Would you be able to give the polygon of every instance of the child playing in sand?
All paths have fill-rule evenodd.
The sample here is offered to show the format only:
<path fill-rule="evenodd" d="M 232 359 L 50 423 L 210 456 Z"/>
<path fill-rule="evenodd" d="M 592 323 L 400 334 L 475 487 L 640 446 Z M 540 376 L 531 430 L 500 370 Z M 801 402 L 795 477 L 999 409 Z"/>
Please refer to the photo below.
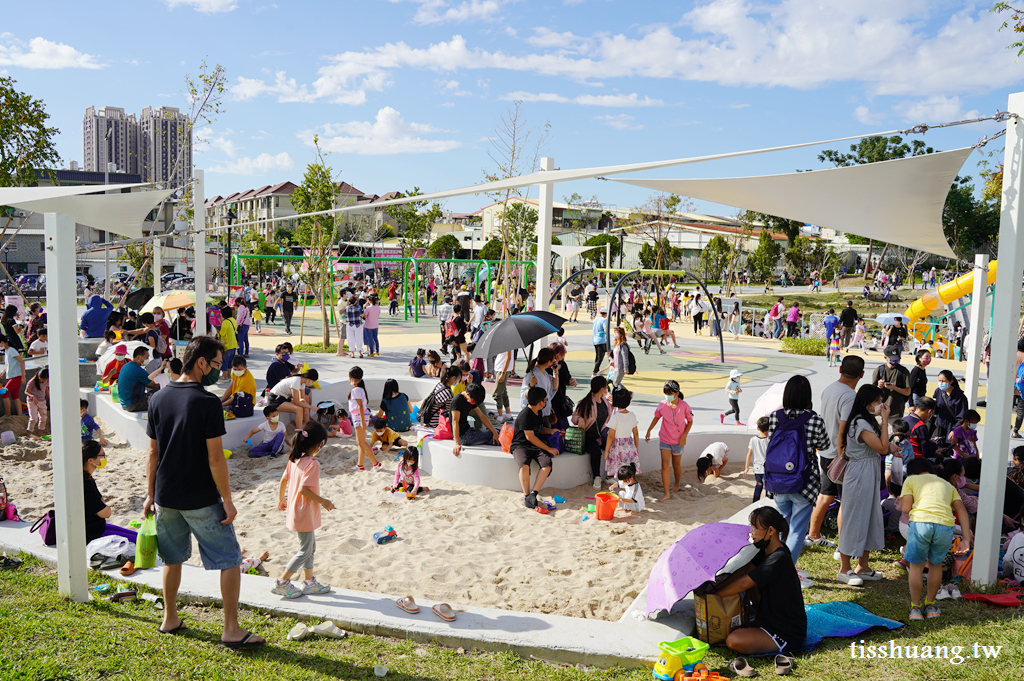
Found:
<path fill-rule="evenodd" d="M 103 437 L 101 429 L 95 421 L 87 412 L 89 404 L 88 400 L 82 399 L 80 402 L 80 412 L 82 436 L 83 443 L 93 439 L 94 434 L 102 446 L 107 446 L 107 440 Z"/>
<path fill-rule="evenodd" d="M 279 487 L 279 510 L 287 510 L 287 528 L 299 534 L 300 550 L 288 563 L 282 577 L 276 580 L 271 592 L 289 599 L 311 594 L 324 594 L 330 592 L 330 586 L 318 583 L 313 574 L 315 543 L 315 531 L 321 524 L 321 507 L 329 511 L 334 510 L 334 504 L 320 496 L 320 463 L 314 458 L 327 441 L 327 431 L 316 421 L 307 421 L 295 435 L 295 441 Z M 291 577 L 302 567 L 305 579 L 301 590 L 291 583 Z"/>
<path fill-rule="evenodd" d="M 750 439 L 744 467 L 742 473 L 745 477 L 752 467 L 756 483 L 753 496 L 753 502 L 759 501 L 763 490 L 763 480 L 767 446 L 769 441 L 768 435 L 770 424 L 770 417 L 764 416 L 758 419 L 756 423 L 758 434 Z"/>
<path fill-rule="evenodd" d="M 719 442 L 708 445 L 696 462 L 698 480 L 703 483 L 710 471 L 716 478 L 720 476 L 722 470 L 729 460 L 727 455 L 729 451 L 729 447 L 725 443 Z"/>
<path fill-rule="evenodd" d="M 419 456 L 418 449 L 414 446 L 408 446 L 402 455 L 402 461 L 396 470 L 393 485 L 385 489 L 390 492 L 403 491 L 407 494 L 411 494 L 413 499 L 420 492 L 428 492 L 429 488 L 421 486 L 418 465 Z"/>
<path fill-rule="evenodd" d="M 829 339 L 828 358 L 830 367 L 838 366 L 840 361 L 841 347 L 841 327 L 837 326 L 833 331 L 833 336 Z"/>
<path fill-rule="evenodd" d="M 637 468 L 635 464 L 631 463 L 620 467 L 617 473 L 617 480 L 618 494 L 621 500 L 619 506 L 627 512 L 627 516 L 635 516 L 646 507 L 642 490 L 636 478 Z"/>
<path fill-rule="evenodd" d="M 370 446 L 366 440 L 366 432 L 370 424 L 371 415 L 368 406 L 368 400 L 363 379 L 363 370 L 357 366 L 351 368 L 349 372 L 349 382 L 353 387 L 348 398 L 349 411 L 355 432 L 358 449 L 358 460 L 353 470 L 365 470 L 363 462 L 367 456 L 372 463 L 372 467 L 377 468 L 381 466 L 375 457 Z"/>
<path fill-rule="evenodd" d="M 35 375 L 28 383 L 25 389 L 28 409 L 27 435 L 31 439 L 37 439 L 38 436 L 34 433 L 34 427 L 38 426 L 39 436 L 43 435 L 46 427 L 47 413 L 47 397 L 49 393 L 49 368 L 44 368 Z"/>
<path fill-rule="evenodd" d="M 640 473 L 639 458 L 637 447 L 638 438 L 637 420 L 636 415 L 628 411 L 632 395 L 630 391 L 621 386 L 612 392 L 612 402 L 613 412 L 607 423 L 608 432 L 604 457 L 606 470 L 609 477 L 617 475 L 620 468 L 627 464 L 636 464 L 636 473 Z"/>
<path fill-rule="evenodd" d="M 730 406 L 730 409 L 720 415 L 720 422 L 724 425 L 724 418 L 730 414 L 734 415 L 735 421 L 737 426 L 744 425 L 740 422 L 739 395 L 742 391 L 740 387 L 740 379 L 743 374 L 739 371 L 734 369 L 730 371 L 729 380 L 726 387 Z"/>
<path fill-rule="evenodd" d="M 246 440 L 250 445 L 248 456 L 252 458 L 266 456 L 277 457 L 284 449 L 285 445 L 291 446 L 292 442 L 287 433 L 286 427 L 279 423 L 279 414 L 277 408 L 272 405 L 267 405 L 263 410 L 266 421 L 250 431 L 246 436 Z M 250 438 L 259 432 L 263 432 L 263 442 L 253 447 Z"/>
<path fill-rule="evenodd" d="M 375 418 L 373 422 L 373 427 L 374 431 L 371 437 L 371 448 L 375 450 L 374 445 L 379 442 L 380 446 L 379 453 L 384 456 L 390 451 L 393 446 L 407 447 L 408 443 L 402 439 L 400 435 L 388 426 L 387 420 L 383 418 Z"/>

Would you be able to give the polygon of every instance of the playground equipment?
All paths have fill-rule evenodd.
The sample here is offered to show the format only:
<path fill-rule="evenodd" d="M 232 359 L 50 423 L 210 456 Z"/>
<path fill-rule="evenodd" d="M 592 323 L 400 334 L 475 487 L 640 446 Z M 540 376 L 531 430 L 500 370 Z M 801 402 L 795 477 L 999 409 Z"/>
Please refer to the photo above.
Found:
<path fill-rule="evenodd" d="M 922 297 L 911 303 L 903 315 L 905 325 L 913 329 L 916 323 L 927 320 L 930 316 L 941 310 L 943 305 L 947 305 L 960 298 L 971 295 L 974 283 L 975 272 L 972 271 L 925 293 Z M 997 269 L 997 261 L 991 261 L 988 266 L 987 285 L 995 284 Z M 923 332 L 915 331 L 915 336 L 923 336 Z"/>

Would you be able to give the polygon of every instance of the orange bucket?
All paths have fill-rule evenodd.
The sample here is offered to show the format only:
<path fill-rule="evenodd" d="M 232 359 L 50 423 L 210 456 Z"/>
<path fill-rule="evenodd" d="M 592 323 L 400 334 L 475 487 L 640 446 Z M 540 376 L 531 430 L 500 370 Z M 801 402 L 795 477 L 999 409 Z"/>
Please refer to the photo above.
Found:
<path fill-rule="evenodd" d="M 602 492 L 596 495 L 596 516 L 598 520 L 610 520 L 614 517 L 614 513 L 619 500 L 617 495 Z"/>

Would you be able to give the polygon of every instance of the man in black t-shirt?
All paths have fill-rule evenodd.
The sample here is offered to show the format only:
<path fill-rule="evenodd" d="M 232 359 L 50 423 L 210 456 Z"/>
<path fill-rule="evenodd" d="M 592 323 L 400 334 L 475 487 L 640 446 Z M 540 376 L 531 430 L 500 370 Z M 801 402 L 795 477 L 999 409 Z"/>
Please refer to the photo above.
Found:
<path fill-rule="evenodd" d="M 858 315 L 856 310 L 853 306 L 852 300 L 848 300 L 846 308 L 842 310 L 840 314 L 841 332 L 841 342 L 843 348 L 847 348 L 851 342 L 852 336 Z"/>
<path fill-rule="evenodd" d="M 569 321 L 578 322 L 578 314 L 582 305 L 582 298 L 584 291 L 583 286 L 577 282 L 572 288 L 569 293 L 569 300 L 572 305 Z"/>
<path fill-rule="evenodd" d="M 156 512 L 158 553 L 165 564 L 163 577 L 165 609 L 160 631 L 171 634 L 184 626 L 175 608 L 183 564 L 191 557 L 192 535 L 197 539 L 205 570 L 219 570 L 224 616 L 221 644 L 231 648 L 249 648 L 262 645 L 264 640 L 240 628 L 237 619 L 241 554 L 232 524 L 237 512 L 232 502 L 228 470 L 221 441 L 225 431 L 219 398 L 203 388 L 216 384 L 221 368 L 224 346 L 211 336 L 200 336 L 191 341 L 185 351 L 181 376 L 159 391 L 150 402 L 147 425 L 150 440 L 147 463 L 147 496 L 144 503 L 144 516 Z"/>
<path fill-rule="evenodd" d="M 285 291 L 279 297 L 278 302 L 281 304 L 282 314 L 284 321 L 286 334 L 291 335 L 290 323 L 294 312 L 294 307 L 298 297 L 294 291 L 292 283 L 287 283 Z"/>
<path fill-rule="evenodd" d="M 455 396 L 451 403 L 450 407 L 454 441 L 455 445 L 453 453 L 458 457 L 461 452 L 463 446 L 482 445 L 490 445 L 498 442 L 499 435 L 485 413 L 480 407 L 483 403 L 487 393 L 481 384 L 469 384 L 463 393 Z M 484 428 L 477 430 L 471 429 L 468 418 L 471 413 Z"/>
<path fill-rule="evenodd" d="M 524 495 L 524 503 L 530 510 L 537 507 L 537 495 L 551 471 L 553 458 L 560 453 L 540 438 L 555 431 L 547 426 L 542 412 L 547 403 L 547 392 L 542 388 L 536 386 L 529 389 L 527 396 L 528 406 L 520 412 L 515 421 L 511 453 L 519 467 L 519 477 Z M 540 468 L 531 492 L 530 481 L 530 465 L 535 460 Z"/>

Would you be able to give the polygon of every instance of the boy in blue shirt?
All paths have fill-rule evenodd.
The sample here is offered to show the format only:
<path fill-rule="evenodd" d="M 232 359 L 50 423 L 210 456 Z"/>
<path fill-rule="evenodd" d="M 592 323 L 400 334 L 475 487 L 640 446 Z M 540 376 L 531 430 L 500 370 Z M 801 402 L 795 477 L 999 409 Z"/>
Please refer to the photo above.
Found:
<path fill-rule="evenodd" d="M 835 315 L 834 308 L 829 308 L 828 313 L 823 320 L 823 324 L 825 328 L 825 339 L 831 339 L 834 334 L 834 330 L 840 321 L 839 317 Z"/>
<path fill-rule="evenodd" d="M 154 373 L 152 377 L 143 367 L 149 360 L 149 348 L 139 346 L 134 350 L 132 361 L 125 364 L 119 373 L 118 384 L 119 401 L 122 408 L 129 412 L 143 412 L 148 410 L 149 396 L 146 391 L 147 388 L 157 389 L 158 385 L 152 380 L 153 376 L 157 375 L 165 368 L 163 362 Z"/>
<path fill-rule="evenodd" d="M 81 426 L 83 442 L 89 441 L 93 439 L 93 434 L 95 432 L 102 447 L 108 444 L 95 420 L 87 413 L 88 407 L 88 400 L 82 399 L 80 403 Z"/>

